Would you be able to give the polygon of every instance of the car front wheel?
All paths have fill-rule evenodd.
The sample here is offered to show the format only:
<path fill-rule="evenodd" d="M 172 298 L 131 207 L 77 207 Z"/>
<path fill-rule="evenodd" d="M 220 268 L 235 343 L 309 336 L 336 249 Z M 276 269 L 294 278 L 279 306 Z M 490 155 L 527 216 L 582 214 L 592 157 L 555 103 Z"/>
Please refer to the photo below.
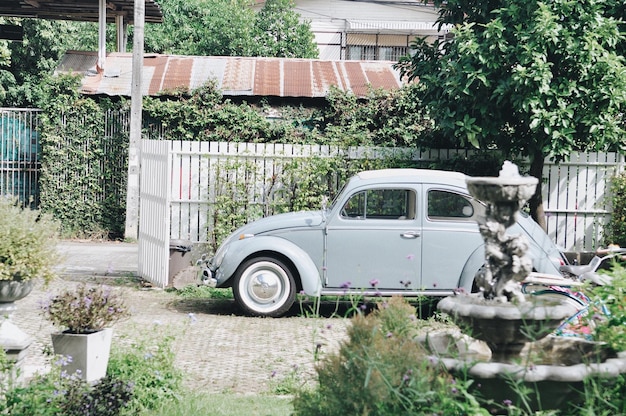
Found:
<path fill-rule="evenodd" d="M 280 260 L 270 257 L 257 257 L 244 262 L 239 268 L 236 274 L 233 286 L 234 298 L 243 310 L 252 315 L 258 316 L 279 317 L 286 313 L 295 302 L 295 282 L 291 270 Z"/>

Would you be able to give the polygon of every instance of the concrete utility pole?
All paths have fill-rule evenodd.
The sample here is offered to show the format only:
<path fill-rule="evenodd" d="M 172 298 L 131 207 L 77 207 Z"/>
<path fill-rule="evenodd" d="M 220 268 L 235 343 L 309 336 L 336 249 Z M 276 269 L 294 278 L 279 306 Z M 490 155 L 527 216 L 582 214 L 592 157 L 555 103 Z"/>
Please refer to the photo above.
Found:
<path fill-rule="evenodd" d="M 106 0 L 99 0 L 99 10 L 98 49 L 98 60 L 97 64 L 98 70 L 104 72 L 105 67 L 106 53 Z"/>
<path fill-rule="evenodd" d="M 142 80 L 144 41 L 145 0 L 134 0 L 134 27 L 132 61 L 131 110 L 128 167 L 128 175 L 125 232 L 125 238 L 134 240 L 138 239 L 139 217 L 140 167 L 141 153 L 142 104 Z"/>

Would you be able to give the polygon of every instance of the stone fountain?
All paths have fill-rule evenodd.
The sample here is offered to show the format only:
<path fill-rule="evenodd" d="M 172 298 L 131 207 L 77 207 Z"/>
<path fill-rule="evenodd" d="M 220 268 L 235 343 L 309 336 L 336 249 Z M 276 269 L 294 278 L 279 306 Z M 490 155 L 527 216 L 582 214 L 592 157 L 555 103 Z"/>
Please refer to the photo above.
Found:
<path fill-rule="evenodd" d="M 575 307 L 570 304 L 521 293 L 521 283 L 532 270 L 532 262 L 527 253 L 528 243 L 523 235 L 508 235 L 506 229 L 515 223 L 518 211 L 534 193 L 538 180 L 532 177 L 522 177 L 515 165 L 506 161 L 498 177 L 470 177 L 466 181 L 470 194 L 487 204 L 485 217 L 478 219 L 479 230 L 485 242 L 485 265 L 474 278 L 480 292 L 471 294 L 459 294 L 445 298 L 438 305 L 438 309 L 448 314 L 467 335 L 462 335 L 471 342 L 478 340 L 488 346 L 487 354 L 478 355 L 471 353 L 476 349 L 466 346 L 460 347 L 462 337 L 448 335 L 427 341 L 449 371 L 467 374 L 481 386 L 481 394 L 497 403 L 513 399 L 516 392 L 511 386 L 517 383 L 528 384 L 535 393 L 528 398 L 534 410 L 557 408 L 567 401 L 576 390 L 581 391 L 584 379 L 590 376 L 613 377 L 626 371 L 626 355 L 612 355 L 596 343 L 576 338 L 555 337 L 550 335 L 562 321 L 576 313 Z"/>

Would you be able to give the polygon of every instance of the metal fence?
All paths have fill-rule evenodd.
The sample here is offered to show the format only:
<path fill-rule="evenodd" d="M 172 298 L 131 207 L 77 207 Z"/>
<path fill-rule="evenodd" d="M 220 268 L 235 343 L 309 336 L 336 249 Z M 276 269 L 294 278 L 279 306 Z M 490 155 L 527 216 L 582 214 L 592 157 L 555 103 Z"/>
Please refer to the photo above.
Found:
<path fill-rule="evenodd" d="M 41 110 L 31 109 L 12 109 L 0 108 L 0 195 L 12 195 L 24 202 L 31 202 L 35 207 L 39 200 L 39 192 L 38 181 L 40 164 L 39 159 L 40 148 L 38 135 L 39 121 L 38 116 Z"/>

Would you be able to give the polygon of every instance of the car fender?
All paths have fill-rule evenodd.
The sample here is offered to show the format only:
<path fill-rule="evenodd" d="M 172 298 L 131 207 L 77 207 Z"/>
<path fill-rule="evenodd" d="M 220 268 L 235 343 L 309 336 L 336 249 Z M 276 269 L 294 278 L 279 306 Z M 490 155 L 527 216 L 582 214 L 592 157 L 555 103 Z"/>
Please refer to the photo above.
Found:
<path fill-rule="evenodd" d="M 274 236 L 254 236 L 254 237 L 233 241 L 230 246 L 227 254 L 216 272 L 216 277 L 220 286 L 224 285 L 233 276 L 240 264 L 247 259 L 256 255 L 270 255 L 274 253 L 278 254 L 287 258 L 294 264 L 298 272 L 304 293 L 311 296 L 319 296 L 321 289 L 321 280 L 319 272 L 313 261 L 307 253 L 295 244 L 282 238 Z"/>
<path fill-rule="evenodd" d="M 474 281 L 476 274 L 481 267 L 485 264 L 485 253 L 484 244 L 482 244 L 477 248 L 475 249 L 469 257 L 465 264 L 463 269 L 458 283 L 458 287 L 464 289 L 469 293 L 472 289 Z"/>

